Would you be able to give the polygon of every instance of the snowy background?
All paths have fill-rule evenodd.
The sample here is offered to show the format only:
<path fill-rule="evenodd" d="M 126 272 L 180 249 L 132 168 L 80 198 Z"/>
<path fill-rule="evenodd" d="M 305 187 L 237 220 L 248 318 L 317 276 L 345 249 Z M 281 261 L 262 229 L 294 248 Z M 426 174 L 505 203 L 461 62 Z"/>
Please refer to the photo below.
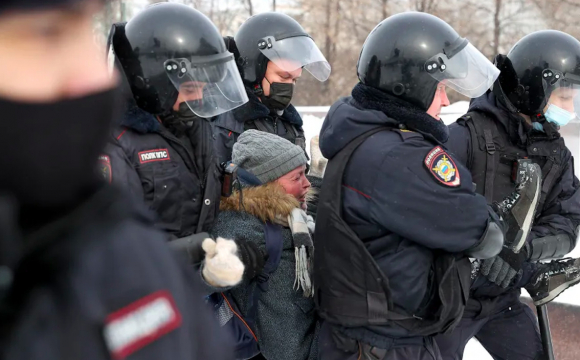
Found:
<path fill-rule="evenodd" d="M 319 133 L 325 116 L 330 107 L 296 107 L 303 117 L 304 123 L 304 128 L 307 140 L 307 149 L 309 152 L 310 143 L 310 139 Z M 571 123 L 562 130 L 567 145 L 571 150 L 576 162 L 580 161 L 580 122 L 577 118 L 575 123 Z M 451 124 L 468 111 L 468 101 L 459 101 L 443 109 L 441 117 L 446 124 Z M 472 340 L 465 349 L 464 360 L 492 360 L 492 358 L 476 340 Z M 580 285 L 567 290 L 554 301 L 558 303 L 580 306 Z M 578 247 L 568 256 L 573 257 L 580 257 L 580 247 Z M 557 325 L 557 323 L 551 323 L 553 330 Z M 521 290 L 524 296 L 528 296 L 525 290 Z M 580 165 L 576 163 L 575 168 L 580 170 Z M 580 175 L 576 172 L 577 177 Z"/>

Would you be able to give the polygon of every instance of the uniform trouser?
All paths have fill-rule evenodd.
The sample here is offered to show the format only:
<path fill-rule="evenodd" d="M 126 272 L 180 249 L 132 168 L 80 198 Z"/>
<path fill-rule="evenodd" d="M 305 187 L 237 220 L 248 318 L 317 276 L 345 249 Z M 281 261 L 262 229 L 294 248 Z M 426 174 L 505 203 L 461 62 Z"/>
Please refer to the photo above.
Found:
<path fill-rule="evenodd" d="M 435 339 L 440 350 L 443 360 L 458 360 L 462 359 L 465 346 L 472 337 L 476 338 L 495 360 L 525 360 L 542 358 L 542 345 L 536 318 L 531 309 L 516 298 L 511 303 L 503 304 L 486 316 L 472 317 L 464 317 L 451 334 L 436 335 Z"/>
<path fill-rule="evenodd" d="M 386 353 L 369 351 L 370 347 L 359 343 L 359 347 L 358 351 L 350 352 L 343 351 L 337 347 L 331 332 L 331 328 L 328 324 L 324 323 L 321 328 L 319 338 L 319 360 L 442 360 L 437 345 L 431 337 L 424 338 L 423 344 L 411 345 L 400 345 L 394 344 L 390 349 L 386 349 Z M 373 353 L 378 355 L 372 355 Z"/>

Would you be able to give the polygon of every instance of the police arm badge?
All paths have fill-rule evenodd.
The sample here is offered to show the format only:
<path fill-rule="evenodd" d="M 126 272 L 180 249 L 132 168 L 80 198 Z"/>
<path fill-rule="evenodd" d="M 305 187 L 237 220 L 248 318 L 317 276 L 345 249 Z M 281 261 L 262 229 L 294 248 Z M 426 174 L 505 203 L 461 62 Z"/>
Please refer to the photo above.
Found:
<path fill-rule="evenodd" d="M 452 187 L 456 187 L 460 185 L 460 175 L 454 161 L 442 147 L 438 146 L 430 151 L 425 158 L 424 163 L 428 170 L 435 178 L 438 182 L 446 186 Z"/>

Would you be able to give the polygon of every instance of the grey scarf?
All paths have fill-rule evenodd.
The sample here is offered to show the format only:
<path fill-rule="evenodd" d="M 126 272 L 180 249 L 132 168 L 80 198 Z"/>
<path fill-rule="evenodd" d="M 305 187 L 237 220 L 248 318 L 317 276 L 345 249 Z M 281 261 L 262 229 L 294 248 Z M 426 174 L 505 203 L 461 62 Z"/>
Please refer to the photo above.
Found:
<path fill-rule="evenodd" d="M 314 231 L 314 222 L 311 216 L 308 216 L 305 211 L 296 207 L 288 217 L 288 223 L 291 230 L 295 249 L 296 269 L 295 281 L 294 286 L 296 290 L 302 289 L 304 297 L 313 297 L 313 285 L 311 279 L 311 272 L 312 266 L 311 261 L 314 251 L 314 247 L 311 235 Z"/>

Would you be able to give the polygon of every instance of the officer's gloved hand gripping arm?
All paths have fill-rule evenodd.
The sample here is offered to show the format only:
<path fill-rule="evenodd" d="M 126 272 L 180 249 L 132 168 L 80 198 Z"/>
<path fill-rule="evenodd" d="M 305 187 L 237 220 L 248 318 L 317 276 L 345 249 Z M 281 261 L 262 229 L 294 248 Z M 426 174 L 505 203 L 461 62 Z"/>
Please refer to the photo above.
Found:
<path fill-rule="evenodd" d="M 505 226 L 502 222 L 497 214 L 489 206 L 489 222 L 480 240 L 476 245 L 465 252 L 469 257 L 477 259 L 489 259 L 499 254 L 503 249 L 505 238 Z"/>

